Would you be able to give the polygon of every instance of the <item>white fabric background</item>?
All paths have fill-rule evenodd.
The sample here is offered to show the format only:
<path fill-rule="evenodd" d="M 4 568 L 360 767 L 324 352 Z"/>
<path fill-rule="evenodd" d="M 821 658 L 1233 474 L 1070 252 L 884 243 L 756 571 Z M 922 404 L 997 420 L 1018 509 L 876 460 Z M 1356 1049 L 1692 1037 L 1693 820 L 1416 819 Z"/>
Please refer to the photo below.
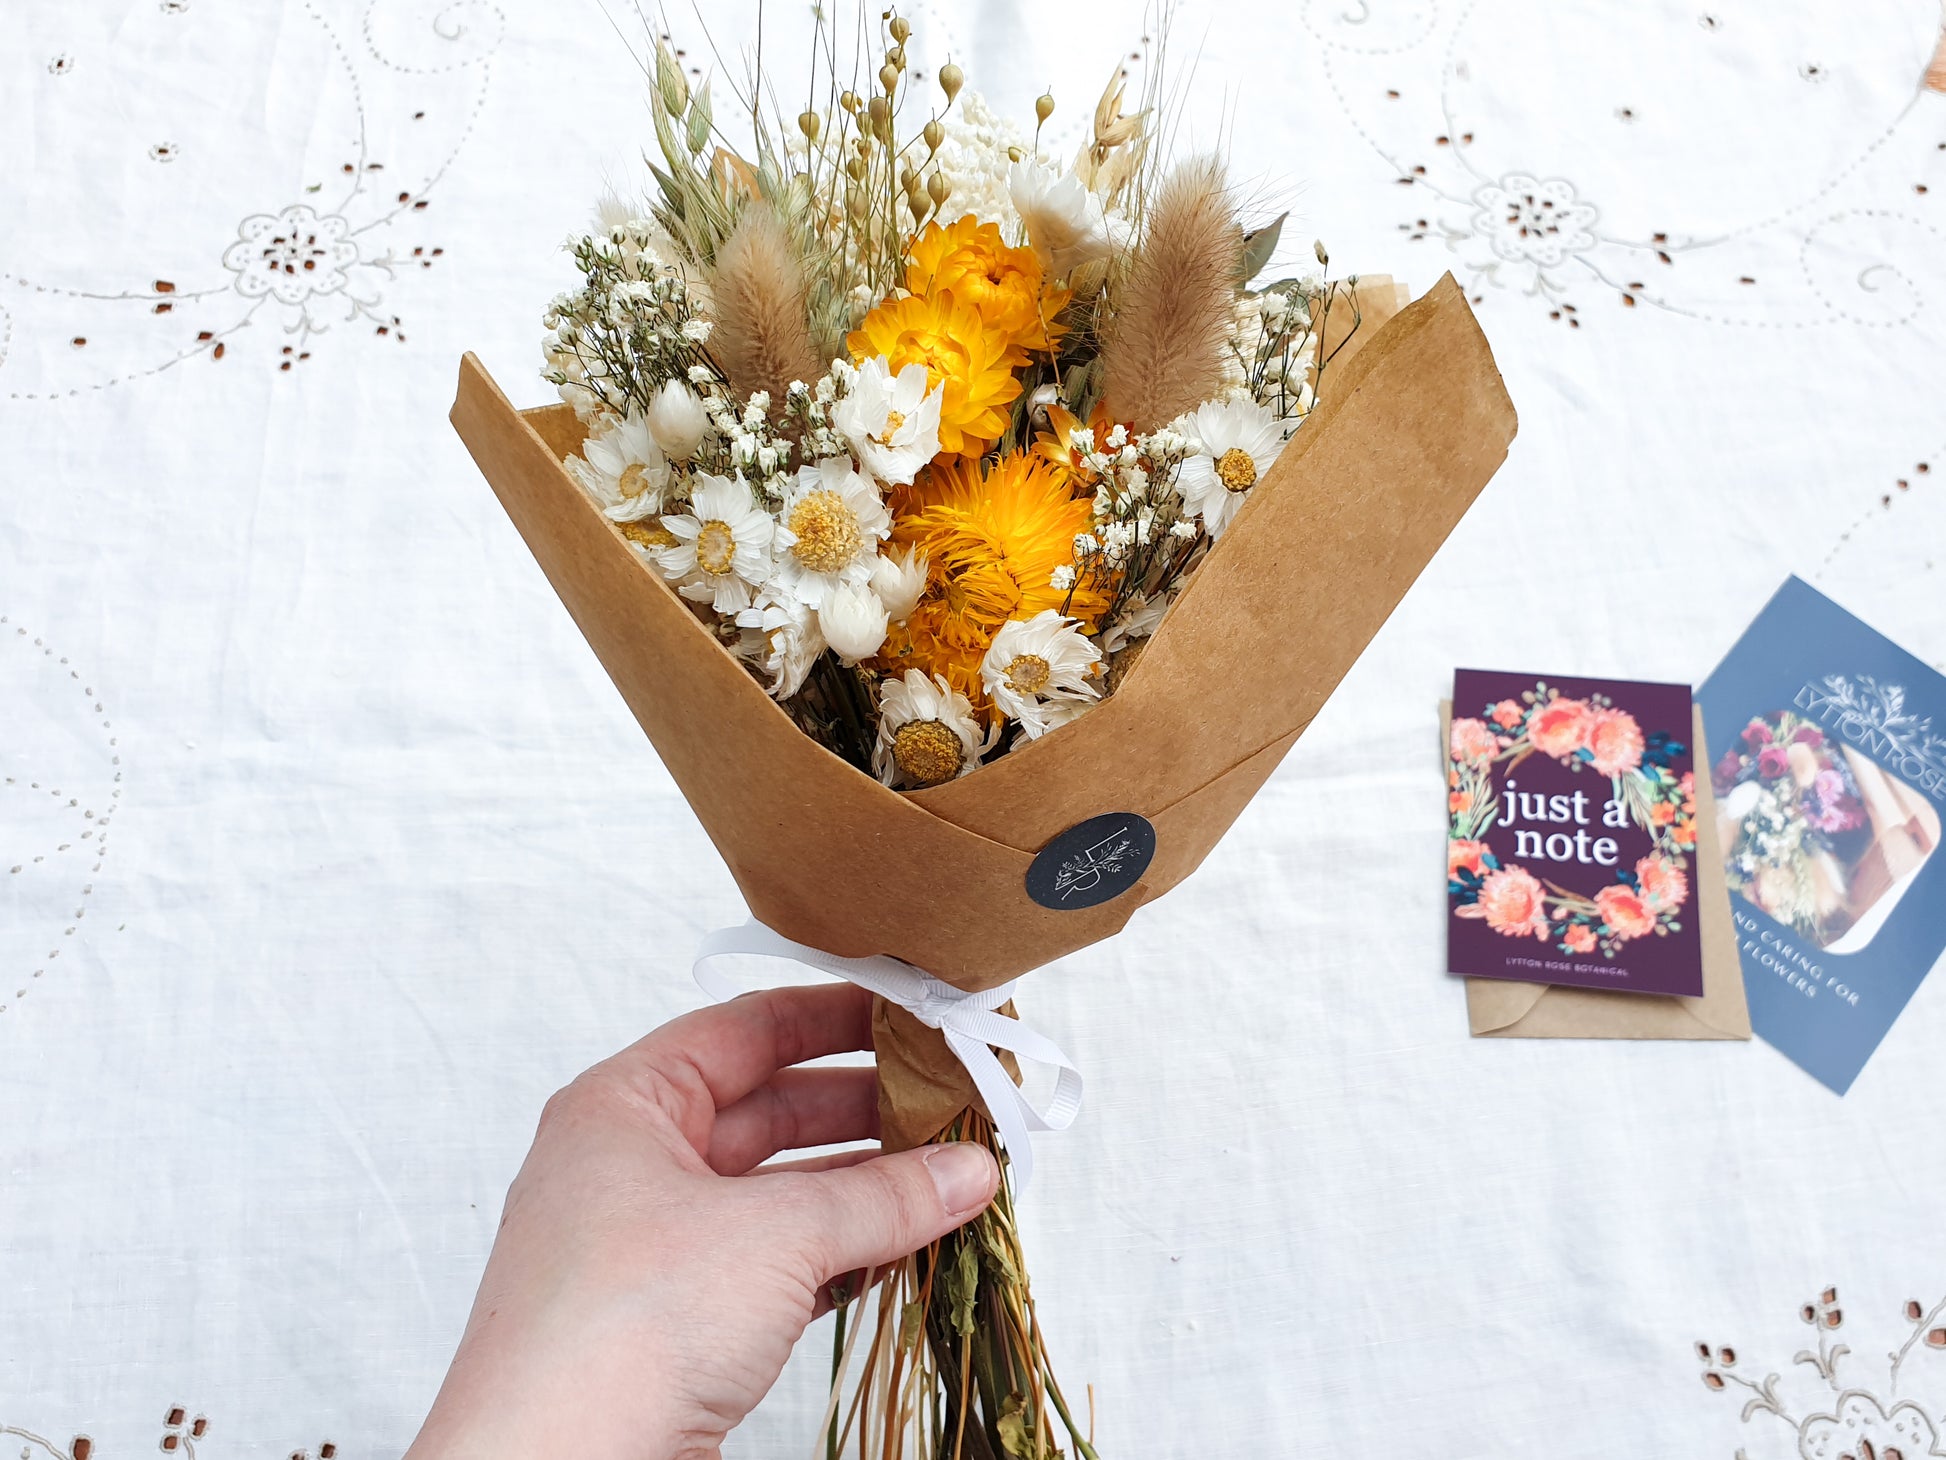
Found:
<path fill-rule="evenodd" d="M 520 401 L 538 403 L 538 313 L 570 273 L 557 245 L 604 185 L 633 185 L 647 122 L 639 76 L 592 0 L 11 3 L 0 23 L 0 909 L 0 1423 L 115 1457 L 147 1452 L 172 1405 L 209 1417 L 204 1456 L 395 1455 L 435 1390 L 540 1101 L 585 1065 L 696 1002 L 686 958 L 698 934 L 741 914 L 731 880 L 444 421 L 459 352 L 475 348 Z M 1047 1142 L 1025 1218 L 1041 1307 L 1068 1382 L 1096 1384 L 1104 1455 L 1781 1456 L 1814 1449 L 1844 1387 L 1888 1411 L 1904 1301 L 1944 1294 L 1946 978 L 1932 979 L 1844 1101 L 1762 1046 L 1473 1042 L 1442 958 L 1434 708 L 1456 663 L 1699 681 L 1786 572 L 1796 570 L 1932 662 L 1946 665 L 1946 99 L 1919 86 L 1941 28 L 1935 0 L 1263 2 L 1183 12 L 1176 59 L 1199 52 L 1184 142 L 1229 138 L 1240 178 L 1294 208 L 1290 239 L 1328 238 L 1336 265 L 1469 286 L 1522 416 L 1510 462 L 1202 873 L 1113 940 L 1033 976 L 1028 1006 L 1089 1072 L 1090 1104 L 1074 1133 Z M 1068 139 L 1146 20 L 1137 5 L 939 2 L 913 10 L 921 65 L 952 56 L 1016 117 L 1052 82 Z M 245 219 L 297 205 L 343 220 L 342 291 L 281 301 L 223 262 Z M 821 1335 L 731 1447 L 734 1455 L 798 1454 L 820 1410 Z M 1538 257 L 1499 227 L 1501 185 L 1547 179 L 1586 226 Z M 1696 1340 L 1736 1346 L 1740 1375 L 1781 1374 L 1782 1419 L 1702 1384 Z M 1836 1283 L 1850 1355 L 1829 1382 L 1791 1357 L 1811 1336 L 1797 1309 Z M 1946 1354 L 1917 1345 L 1898 1389 L 1946 1434 Z M 710 6 L 718 37 L 733 38 L 748 7 Z"/>

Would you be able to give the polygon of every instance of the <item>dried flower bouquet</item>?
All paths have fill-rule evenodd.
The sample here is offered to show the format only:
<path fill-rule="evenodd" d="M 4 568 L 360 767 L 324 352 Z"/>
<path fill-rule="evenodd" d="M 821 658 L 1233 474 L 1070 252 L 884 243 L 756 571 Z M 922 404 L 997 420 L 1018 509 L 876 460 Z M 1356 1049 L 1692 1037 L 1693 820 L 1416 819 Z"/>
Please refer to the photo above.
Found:
<path fill-rule="evenodd" d="M 601 228 L 571 245 L 581 282 L 547 310 L 546 370 L 564 405 L 516 413 L 469 355 L 453 422 L 728 863 L 757 920 L 803 946 L 847 958 L 891 955 L 959 993 L 1004 992 L 1020 974 L 1104 937 L 1194 869 L 1270 774 L 1504 456 L 1515 421 L 1486 345 L 1451 279 L 1404 310 L 1390 281 L 1287 278 L 1260 286 L 1284 220 L 1246 218 L 1218 157 L 1169 158 L 1159 65 L 1132 111 L 1119 68 L 1072 159 L 1057 163 L 1040 139 L 1054 102 L 1042 96 L 1032 131 L 992 114 L 951 63 L 920 76 L 907 20 L 889 11 L 846 41 L 821 21 L 803 112 L 781 116 L 774 94 L 806 95 L 806 80 L 753 69 L 728 135 L 667 37 L 649 37 L 654 188 L 642 205 L 605 204 Z M 973 1460 L 1094 1454 L 1092 1404 L 1072 1406 L 1053 1378 L 1029 1288 L 1009 1191 L 980 1220 L 842 1297 L 824 1453 Z M 884 996 L 874 1005 L 882 1133 L 888 1147 L 970 1138 L 1004 1151 L 990 1110 L 925 1010 Z M 1034 870 L 1069 831 L 1109 812 L 1149 828 L 1152 849 L 1122 883 L 1073 902 L 1031 894 Z"/>

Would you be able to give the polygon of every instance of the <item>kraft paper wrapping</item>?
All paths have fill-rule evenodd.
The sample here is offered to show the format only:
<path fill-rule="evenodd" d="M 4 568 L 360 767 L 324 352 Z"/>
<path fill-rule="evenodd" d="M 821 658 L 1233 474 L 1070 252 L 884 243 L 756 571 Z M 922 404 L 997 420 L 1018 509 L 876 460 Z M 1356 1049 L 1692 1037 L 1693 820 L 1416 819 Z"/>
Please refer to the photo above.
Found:
<path fill-rule="evenodd" d="M 1193 872 L 1316 713 L 1504 458 L 1517 421 L 1486 341 L 1451 275 L 1377 329 L 1396 301 L 1390 281 L 1360 286 L 1366 326 L 1332 365 L 1323 402 L 1294 437 L 1177 601 L 1115 694 L 1089 715 L 963 779 L 910 795 L 892 791 L 804 735 L 582 493 L 560 464 L 582 441 L 581 426 L 565 405 L 516 412 L 472 354 L 462 360 L 452 423 L 731 870 L 754 916 L 786 937 L 844 956 L 893 955 L 965 990 L 988 989 L 1120 930 L 1134 911 Z M 1116 900 L 1079 911 L 1051 911 L 1028 897 L 1023 880 L 1037 850 L 1063 830 L 1095 814 L 1131 811 L 1154 823 L 1158 847 L 1142 881 Z M 890 1149 L 924 1142 L 976 1097 L 939 1033 L 882 1004 L 875 1016 L 883 1140 Z"/>

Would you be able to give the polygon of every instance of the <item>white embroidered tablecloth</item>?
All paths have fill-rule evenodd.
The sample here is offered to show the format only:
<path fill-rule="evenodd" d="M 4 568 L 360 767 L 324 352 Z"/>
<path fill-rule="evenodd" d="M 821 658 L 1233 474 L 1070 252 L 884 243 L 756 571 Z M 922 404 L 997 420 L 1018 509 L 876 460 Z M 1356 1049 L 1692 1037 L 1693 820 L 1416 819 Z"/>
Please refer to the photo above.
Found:
<path fill-rule="evenodd" d="M 1104 1455 L 1803 1456 L 1946 1454 L 1946 1260 L 1938 1242 L 1946 1198 L 1946 977 L 1925 986 L 1847 1099 L 1837 1100 L 1764 1045 L 1474 1043 L 1443 961 L 1434 709 L 1456 663 L 1699 681 L 1786 572 L 1796 571 L 1934 664 L 1946 660 L 1946 99 L 1923 82 L 1941 30 L 1937 1 L 1260 0 L 1182 9 L 1171 49 L 1189 79 L 1182 145 L 1230 138 L 1238 181 L 1291 218 L 1287 248 L 1425 285 L 1450 268 L 1475 299 L 1522 417 L 1512 458 L 1255 804 L 1198 875 L 1114 940 L 1034 975 L 1026 997 L 1091 1077 L 1080 1126 L 1046 1145 L 1025 1218 L 1042 1313 L 1069 1382 L 1094 1381 Z M 571 273 L 557 246 L 605 186 L 635 187 L 647 122 L 640 75 L 597 5 L 559 0 L 96 0 L 0 9 L 0 1271 L 0 1430 L 27 1455 L 382 1456 L 402 1449 L 437 1385 L 543 1096 L 639 1032 L 699 1002 L 686 967 L 697 936 L 742 914 L 727 873 L 444 421 L 459 352 L 473 347 L 524 403 L 539 402 L 538 314 Z M 918 64 L 952 58 L 1016 117 L 1051 82 L 1069 142 L 1118 57 L 1143 49 L 1140 6 L 939 3 L 914 8 Z M 823 1401 L 817 1337 L 731 1453 L 804 1453 Z M 746 9 L 709 6 L 722 39 Z"/>

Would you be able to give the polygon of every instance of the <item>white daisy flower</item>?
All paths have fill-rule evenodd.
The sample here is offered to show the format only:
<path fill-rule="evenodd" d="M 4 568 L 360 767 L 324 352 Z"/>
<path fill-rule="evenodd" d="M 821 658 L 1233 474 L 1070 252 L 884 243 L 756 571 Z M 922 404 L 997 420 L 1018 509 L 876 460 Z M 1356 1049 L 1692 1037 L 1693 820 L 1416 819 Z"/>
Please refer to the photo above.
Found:
<path fill-rule="evenodd" d="M 856 471 L 848 457 L 834 457 L 800 469 L 781 506 L 775 536 L 777 578 L 779 585 L 815 609 L 840 583 L 862 588 L 870 581 L 879 543 L 890 533 L 891 520 L 876 485 Z"/>
<path fill-rule="evenodd" d="M 1005 715 L 1017 721 L 1031 740 L 1073 717 L 1067 706 L 1077 701 L 1092 701 L 1100 692 L 1088 679 L 1101 660 L 1098 648 L 1058 611 L 1048 608 L 1029 620 L 1006 622 L 996 634 L 981 667 L 985 689 Z M 1051 718 L 1049 711 L 1060 706 Z"/>
<path fill-rule="evenodd" d="M 927 558 L 915 547 L 907 547 L 901 554 L 883 553 L 872 568 L 871 583 L 892 623 L 904 623 L 915 609 L 927 586 L 929 566 Z"/>
<path fill-rule="evenodd" d="M 666 503 L 672 476 L 665 457 L 641 415 L 632 413 L 625 417 L 606 416 L 584 442 L 581 455 L 568 457 L 565 468 L 613 522 L 636 522 L 660 512 Z"/>
<path fill-rule="evenodd" d="M 676 461 L 688 461 L 694 454 L 710 427 L 706 408 L 697 393 L 684 383 L 673 379 L 666 382 L 651 403 L 646 415 L 647 428 L 667 456 Z"/>
<path fill-rule="evenodd" d="M 938 433 L 944 385 L 929 390 L 927 370 L 915 361 L 893 375 L 884 356 L 875 356 L 860 365 L 845 397 L 831 408 L 832 425 L 843 435 L 866 470 L 885 484 L 906 485 L 940 450 Z"/>
<path fill-rule="evenodd" d="M 1169 606 L 1167 597 L 1159 594 L 1154 600 L 1138 592 L 1131 595 L 1127 609 L 1105 628 L 1100 636 L 1099 647 L 1104 655 L 1114 654 L 1131 642 L 1152 635 Z"/>
<path fill-rule="evenodd" d="M 766 590 L 759 593 L 753 603 L 735 616 L 744 634 L 739 652 L 761 667 L 770 677 L 769 693 L 776 699 L 787 699 L 801 689 L 814 663 L 827 647 L 817 614 L 793 595 Z"/>
<path fill-rule="evenodd" d="M 1100 704 L 1101 700 L 1093 698 L 1068 698 L 1050 701 L 1043 707 L 1044 733 L 1050 732 L 1080 717 Z"/>
<path fill-rule="evenodd" d="M 876 653 L 886 640 L 889 620 L 886 609 L 872 588 L 842 582 L 826 593 L 816 616 L 825 640 L 845 664 L 854 664 Z"/>
<path fill-rule="evenodd" d="M 929 677 L 913 668 L 899 678 L 886 678 L 880 689 L 879 728 L 873 763 L 880 780 L 889 786 L 925 787 L 957 778 L 974 771 L 993 737 L 984 742 L 968 698 L 950 688 L 943 676 Z"/>
<path fill-rule="evenodd" d="M 1059 174 L 1037 162 L 1023 161 L 1013 164 L 1009 174 L 1009 195 L 1027 230 L 1030 243 L 1043 260 L 1051 277 L 1062 278 L 1079 265 L 1110 256 L 1118 246 L 1114 228 L 1105 216 L 1102 204 L 1076 173 Z"/>
<path fill-rule="evenodd" d="M 686 514 L 663 516 L 662 523 L 676 541 L 656 554 L 658 566 L 686 598 L 709 603 L 718 614 L 732 615 L 752 605 L 754 588 L 766 582 L 773 570 L 772 547 L 775 522 L 757 507 L 744 480 L 697 472 Z"/>
<path fill-rule="evenodd" d="M 1251 490 L 1275 461 L 1284 444 L 1278 419 L 1267 408 L 1246 396 L 1204 403 L 1177 426 L 1200 441 L 1200 449 L 1183 460 L 1174 483 L 1188 511 L 1200 515 L 1212 539 L 1220 537 Z"/>

